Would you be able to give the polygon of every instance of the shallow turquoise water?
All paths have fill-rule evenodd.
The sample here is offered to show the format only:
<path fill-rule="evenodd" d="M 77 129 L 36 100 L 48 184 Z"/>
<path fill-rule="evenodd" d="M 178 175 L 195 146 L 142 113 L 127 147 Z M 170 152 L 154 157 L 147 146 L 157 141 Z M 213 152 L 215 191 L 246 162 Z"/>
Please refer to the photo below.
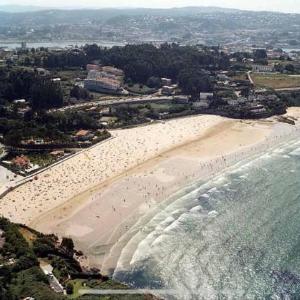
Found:
<path fill-rule="evenodd" d="M 162 205 L 155 215 L 142 225 L 127 247 L 133 249 L 129 260 L 126 250 L 120 258 L 120 263 L 127 260 L 126 271 L 122 268 L 117 268 L 113 277 L 141 288 L 166 288 L 174 291 L 177 295 L 164 295 L 169 299 L 300 299 L 300 143 L 294 140 L 279 148 L 271 150 L 258 157 L 239 163 L 231 170 L 207 182 L 197 183 L 184 192 L 179 193 L 174 199 Z M 130 243 L 138 246 L 131 248 Z"/>

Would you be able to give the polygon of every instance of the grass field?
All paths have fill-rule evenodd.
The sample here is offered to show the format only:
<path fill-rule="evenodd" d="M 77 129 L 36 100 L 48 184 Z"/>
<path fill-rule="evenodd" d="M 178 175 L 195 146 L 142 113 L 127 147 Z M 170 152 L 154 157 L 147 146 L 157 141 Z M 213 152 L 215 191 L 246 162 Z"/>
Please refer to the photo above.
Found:
<path fill-rule="evenodd" d="M 300 87 L 300 76 L 294 76 L 282 74 L 266 74 L 254 73 L 250 75 L 257 86 L 265 87 L 274 89 L 289 88 L 293 88 Z"/>

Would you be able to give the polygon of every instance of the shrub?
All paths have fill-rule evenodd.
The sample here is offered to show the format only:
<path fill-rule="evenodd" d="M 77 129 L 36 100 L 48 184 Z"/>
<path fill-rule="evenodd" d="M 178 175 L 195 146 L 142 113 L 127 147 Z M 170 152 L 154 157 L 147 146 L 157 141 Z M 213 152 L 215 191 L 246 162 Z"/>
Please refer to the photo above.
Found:
<path fill-rule="evenodd" d="M 66 287 L 66 291 L 68 295 L 69 295 L 73 294 L 74 290 L 74 287 L 72 283 L 68 283 Z"/>

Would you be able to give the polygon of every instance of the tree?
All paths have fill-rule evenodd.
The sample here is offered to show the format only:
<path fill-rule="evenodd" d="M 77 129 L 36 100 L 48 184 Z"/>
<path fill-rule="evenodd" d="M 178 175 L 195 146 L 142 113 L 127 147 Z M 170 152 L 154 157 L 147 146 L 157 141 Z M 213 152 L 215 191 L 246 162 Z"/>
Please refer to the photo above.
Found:
<path fill-rule="evenodd" d="M 72 257 L 73 257 L 74 253 L 74 244 L 72 239 L 70 238 L 63 238 L 60 246 L 61 249 L 67 256 Z"/>
<path fill-rule="evenodd" d="M 61 87 L 60 84 L 51 81 L 51 80 L 44 79 L 40 79 L 35 83 L 34 83 L 31 89 L 31 99 L 32 109 L 35 110 L 50 109 L 48 108 L 58 107 L 62 106 L 63 102 L 63 92 Z"/>
<path fill-rule="evenodd" d="M 32 253 L 27 253 L 27 254 L 20 257 L 17 261 L 15 265 L 14 264 L 13 269 L 16 273 L 17 272 L 21 270 L 25 270 L 30 268 L 39 264 L 37 259 L 35 255 Z"/>
<path fill-rule="evenodd" d="M 147 81 L 147 86 L 149 86 L 151 88 L 159 88 L 161 85 L 161 79 L 158 77 L 151 76 Z"/>
<path fill-rule="evenodd" d="M 293 64 L 288 64 L 285 66 L 285 70 L 291 73 L 294 73 L 295 72 L 295 68 Z"/>
<path fill-rule="evenodd" d="M 257 63 L 267 64 L 267 53 L 265 49 L 257 49 L 255 50 L 254 51 L 254 61 Z"/>
<path fill-rule="evenodd" d="M 200 70 L 190 69 L 185 69 L 180 72 L 178 80 L 179 84 L 179 86 L 185 94 L 191 95 L 193 99 L 198 99 L 200 95 L 201 92 L 208 92 L 212 90 L 212 83 L 209 76 Z"/>
<path fill-rule="evenodd" d="M 257 49 L 255 50 L 254 51 L 254 58 L 257 59 L 267 59 L 267 53 L 265 49 Z"/>
<path fill-rule="evenodd" d="M 89 92 L 87 90 L 76 85 L 76 86 L 73 87 L 70 92 L 70 96 L 76 98 L 77 100 L 82 99 L 88 99 L 89 97 Z"/>
<path fill-rule="evenodd" d="M 46 257 L 47 255 L 55 253 L 56 249 L 55 248 L 55 243 L 56 241 L 53 236 L 48 236 L 41 236 L 34 240 L 33 245 L 33 250 L 35 254 L 41 257 Z"/>
<path fill-rule="evenodd" d="M 27 55 L 24 60 L 24 65 L 26 66 L 30 66 L 31 65 L 31 61 L 29 57 Z"/>
<path fill-rule="evenodd" d="M 74 288 L 73 284 L 69 282 L 66 287 L 66 292 L 68 295 L 72 295 L 73 294 Z"/>
<path fill-rule="evenodd" d="M 241 96 L 245 97 L 249 97 L 250 93 L 250 87 L 247 86 L 247 87 L 242 88 L 241 91 Z"/>

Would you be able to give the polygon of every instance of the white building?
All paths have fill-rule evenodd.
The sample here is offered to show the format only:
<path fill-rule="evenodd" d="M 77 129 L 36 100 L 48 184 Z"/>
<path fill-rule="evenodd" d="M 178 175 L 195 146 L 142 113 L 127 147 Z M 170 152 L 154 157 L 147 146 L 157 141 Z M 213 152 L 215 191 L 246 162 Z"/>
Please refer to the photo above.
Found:
<path fill-rule="evenodd" d="M 105 72 L 98 72 L 94 70 L 93 70 L 88 73 L 88 77 L 84 81 L 84 87 L 89 90 L 92 91 L 98 92 L 107 93 L 117 94 L 122 93 L 123 90 L 121 86 L 121 81 L 114 76 L 116 75 L 113 75 L 107 76 L 106 70 Z"/>
<path fill-rule="evenodd" d="M 237 100 L 233 99 L 228 99 L 227 102 L 228 105 L 233 106 L 237 106 L 239 104 Z"/>
<path fill-rule="evenodd" d="M 171 86 L 163 86 L 161 90 L 161 94 L 164 95 L 172 95 L 174 93 L 176 88 Z"/>
<path fill-rule="evenodd" d="M 210 105 L 210 102 L 207 100 L 202 100 L 194 102 L 193 102 L 192 106 L 194 107 L 192 108 L 199 109 L 208 109 Z"/>
<path fill-rule="evenodd" d="M 200 100 L 211 100 L 213 97 L 213 93 L 200 93 Z"/>
<path fill-rule="evenodd" d="M 172 80 L 168 78 L 161 78 L 162 85 L 165 86 L 170 86 L 172 84 Z"/>
<path fill-rule="evenodd" d="M 255 72 L 263 72 L 261 73 L 266 72 L 266 73 L 269 72 L 274 72 L 274 66 L 272 65 L 261 65 L 253 64 L 252 67 L 252 71 Z"/>
<path fill-rule="evenodd" d="M 12 102 L 15 104 L 26 104 L 27 103 L 25 99 L 17 99 Z"/>

